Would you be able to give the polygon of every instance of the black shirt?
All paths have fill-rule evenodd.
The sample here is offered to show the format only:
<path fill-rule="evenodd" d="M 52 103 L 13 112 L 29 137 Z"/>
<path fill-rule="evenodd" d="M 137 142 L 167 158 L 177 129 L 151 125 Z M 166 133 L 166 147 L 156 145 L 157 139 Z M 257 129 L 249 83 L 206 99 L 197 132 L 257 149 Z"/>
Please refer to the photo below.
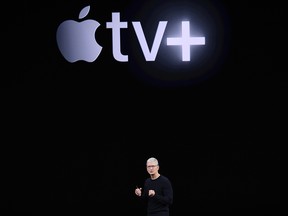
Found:
<path fill-rule="evenodd" d="M 156 179 L 152 180 L 154 179 L 148 178 L 146 179 L 144 185 L 142 197 L 147 200 L 147 213 L 168 212 L 169 212 L 169 207 L 173 202 L 173 191 L 171 183 L 168 178 L 162 175 L 161 175 Z M 154 190 L 156 194 L 152 197 L 148 197 L 148 192 L 150 190 Z"/>

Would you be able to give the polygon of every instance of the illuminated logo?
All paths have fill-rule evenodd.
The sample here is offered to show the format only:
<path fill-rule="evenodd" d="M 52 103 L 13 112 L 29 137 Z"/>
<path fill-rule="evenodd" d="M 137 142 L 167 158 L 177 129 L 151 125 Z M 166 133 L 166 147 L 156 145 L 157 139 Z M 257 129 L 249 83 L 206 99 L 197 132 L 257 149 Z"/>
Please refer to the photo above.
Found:
<path fill-rule="evenodd" d="M 57 41 L 58 47 L 60 51 L 66 60 L 70 62 L 75 62 L 81 60 L 87 61 L 88 62 L 92 62 L 96 60 L 101 52 L 102 48 L 95 40 L 95 33 L 97 29 L 100 25 L 97 21 L 89 19 L 79 22 L 72 20 L 66 20 L 60 24 L 57 30 Z M 79 15 L 79 19 L 85 18 L 89 12 L 91 6 L 85 6 L 81 11 Z"/>
<path fill-rule="evenodd" d="M 84 19 L 90 11 L 90 6 L 86 6 L 80 11 L 79 18 L 80 22 L 73 20 L 67 20 L 61 23 L 58 27 L 56 35 L 57 43 L 59 49 L 64 58 L 71 63 L 82 60 L 88 62 L 94 62 L 99 56 L 103 47 L 97 43 L 95 35 L 97 29 L 101 24 L 95 20 L 89 19 Z M 163 37 L 168 21 L 159 21 L 153 41 L 152 46 L 149 47 L 140 21 L 132 21 L 132 25 L 135 32 L 143 54 L 146 61 L 155 61 L 157 55 L 162 41 L 168 46 L 179 46 L 182 51 L 181 53 L 182 57 L 182 61 L 191 61 L 191 56 L 190 52 L 191 46 L 205 45 L 205 37 L 195 37 L 191 36 L 192 29 L 190 29 L 190 21 L 181 21 L 181 32 L 179 37 L 171 37 L 163 38 Z M 112 12 L 112 18 L 111 22 L 106 22 L 106 28 L 112 30 L 112 53 L 115 60 L 121 62 L 129 62 L 129 56 L 122 53 L 121 44 L 121 30 L 128 28 L 128 22 L 121 21 L 120 16 L 120 12 Z"/>

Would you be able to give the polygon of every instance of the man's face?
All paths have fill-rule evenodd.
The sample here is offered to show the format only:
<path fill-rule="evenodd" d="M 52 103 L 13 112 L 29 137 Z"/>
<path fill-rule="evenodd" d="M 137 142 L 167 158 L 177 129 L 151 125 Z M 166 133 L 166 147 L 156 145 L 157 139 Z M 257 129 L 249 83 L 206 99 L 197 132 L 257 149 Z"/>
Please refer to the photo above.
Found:
<path fill-rule="evenodd" d="M 147 162 L 146 167 L 149 174 L 154 174 L 158 172 L 159 167 L 157 163 L 153 162 Z"/>

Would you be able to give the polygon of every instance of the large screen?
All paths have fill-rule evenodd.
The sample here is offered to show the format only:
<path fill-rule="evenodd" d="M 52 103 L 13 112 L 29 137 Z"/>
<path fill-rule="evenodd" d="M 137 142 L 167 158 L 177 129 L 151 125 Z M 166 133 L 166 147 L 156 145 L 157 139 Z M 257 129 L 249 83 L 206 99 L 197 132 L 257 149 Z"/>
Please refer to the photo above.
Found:
<path fill-rule="evenodd" d="M 171 215 L 190 215 L 198 213 L 224 213 L 271 212 L 283 210 L 282 205 L 284 201 L 277 191 L 282 191 L 284 153 L 279 146 L 286 139 L 287 85 L 285 45 L 285 8 L 280 1 L 269 2 L 212 0 L 130 0 L 125 1 L 61 0 L 62 1 L 14 2 L 12 6 L 3 9 L 9 12 L 3 23 L 5 27 L 2 54 L 5 58 L 1 74 L 2 126 L 2 146 L 8 147 L 4 158 L 7 175 L 7 193 L 2 193 L 7 212 L 56 213 L 82 215 L 101 214 L 118 214 L 145 215 L 145 208 L 134 199 L 134 188 L 141 185 L 147 176 L 145 164 L 147 158 L 154 156 L 160 160 L 161 172 L 170 177 L 174 185 L 175 199 Z"/>

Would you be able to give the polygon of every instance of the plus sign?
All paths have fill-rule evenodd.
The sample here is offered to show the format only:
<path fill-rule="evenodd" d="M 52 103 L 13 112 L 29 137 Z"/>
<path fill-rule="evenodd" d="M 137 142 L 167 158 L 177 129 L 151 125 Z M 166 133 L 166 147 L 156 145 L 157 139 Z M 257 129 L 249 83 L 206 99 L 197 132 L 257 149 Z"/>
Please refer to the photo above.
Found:
<path fill-rule="evenodd" d="M 190 45 L 204 45 L 205 43 L 205 37 L 190 37 L 190 22 L 188 21 L 182 21 L 182 37 L 167 38 L 167 45 L 178 45 L 182 46 L 182 61 L 190 61 Z"/>

